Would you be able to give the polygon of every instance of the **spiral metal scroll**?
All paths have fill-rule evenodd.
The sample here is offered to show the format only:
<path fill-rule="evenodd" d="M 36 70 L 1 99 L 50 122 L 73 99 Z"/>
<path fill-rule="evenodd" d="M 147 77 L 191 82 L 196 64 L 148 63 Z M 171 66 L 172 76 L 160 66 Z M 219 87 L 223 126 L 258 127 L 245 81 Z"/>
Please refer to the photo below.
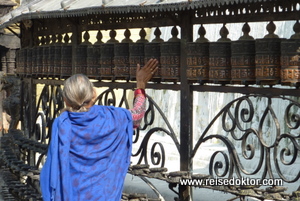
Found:
<path fill-rule="evenodd" d="M 268 178 L 280 178 L 286 182 L 293 183 L 298 181 L 300 177 L 300 170 L 299 166 L 300 158 L 300 137 L 299 133 L 300 127 L 300 103 L 292 99 L 284 97 L 256 96 L 252 95 L 247 95 L 236 99 L 228 103 L 213 119 L 200 136 L 194 147 L 191 157 L 194 161 L 197 152 L 204 143 L 212 139 L 217 139 L 225 145 L 227 151 L 216 151 L 212 154 L 209 165 L 209 172 L 212 177 L 216 176 L 222 178 L 231 178 L 236 175 L 239 179 L 245 175 L 254 175 L 262 180 Z M 228 135 L 227 137 L 222 134 L 210 134 L 210 128 L 219 120 L 221 120 L 223 131 Z M 265 100 L 266 106 L 261 114 L 256 115 L 255 111 L 254 100 Z M 282 115 L 276 114 L 273 103 L 274 100 L 279 101 L 281 106 L 285 104 L 286 106 Z M 258 159 L 252 170 L 248 170 L 243 161 L 252 161 L 255 157 Z M 287 167 L 293 167 L 295 175 L 292 178 L 285 175 L 283 169 Z M 274 130 L 269 137 L 264 128 L 264 125 L 271 125 Z M 239 156 L 237 148 L 234 144 L 235 141 L 241 143 L 241 153 Z M 222 158 L 222 160 L 217 160 L 217 155 Z M 253 124 L 256 120 L 257 124 Z"/>
<path fill-rule="evenodd" d="M 35 140 L 38 143 L 42 144 L 47 145 L 51 139 L 51 126 L 54 120 L 58 115 L 60 110 L 64 107 L 64 104 L 62 96 L 62 90 L 60 86 L 44 85 L 39 96 L 35 105 L 31 105 L 29 99 L 31 92 L 30 90 L 24 90 L 23 107 L 23 122 L 24 130 L 28 131 L 28 135 L 31 140 Z M 42 162 L 44 158 L 45 152 L 43 153 L 32 153 L 33 162 L 36 167 L 39 167 Z M 23 87 L 31 90 L 30 84 L 24 82 Z M 30 118 L 31 113 L 34 118 Z M 30 123 L 30 119 L 32 119 L 32 123 Z"/>
<path fill-rule="evenodd" d="M 149 143 L 150 139 L 156 134 L 154 133 L 160 132 L 165 134 L 169 136 L 173 141 L 179 153 L 179 143 L 177 138 L 171 126 L 166 117 L 158 106 L 151 97 L 147 96 L 147 103 L 148 107 L 146 110 L 143 124 L 138 128 L 134 131 L 134 135 L 133 144 L 137 143 L 141 141 L 140 145 L 136 153 L 131 154 L 134 157 L 138 157 L 138 164 L 144 164 L 157 166 L 164 167 L 166 158 L 165 153 L 165 149 L 162 142 L 155 142 L 151 145 L 150 150 L 150 155 L 148 151 Z M 103 92 L 97 97 L 97 104 L 104 105 L 111 105 L 120 107 L 129 108 L 129 103 L 127 97 L 127 90 L 123 89 L 122 98 L 117 103 L 115 91 L 112 89 L 108 89 Z M 168 128 L 155 127 L 148 129 L 153 124 L 155 116 L 155 110 L 157 110 L 159 114 L 165 123 Z M 140 131 L 146 131 L 145 136 L 140 140 Z"/>

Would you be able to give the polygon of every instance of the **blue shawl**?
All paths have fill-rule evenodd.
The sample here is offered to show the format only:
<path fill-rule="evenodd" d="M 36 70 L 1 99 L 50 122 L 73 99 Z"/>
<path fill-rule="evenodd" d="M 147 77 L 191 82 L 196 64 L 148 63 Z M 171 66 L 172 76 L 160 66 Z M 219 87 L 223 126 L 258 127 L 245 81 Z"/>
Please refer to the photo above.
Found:
<path fill-rule="evenodd" d="M 64 112 L 53 122 L 51 141 L 48 149 L 47 158 L 40 175 L 40 183 L 43 199 L 45 201 L 120 201 L 125 177 L 130 163 L 132 143 L 133 126 L 131 113 L 128 110 L 111 106 L 103 106 L 95 105 L 86 112 Z"/>

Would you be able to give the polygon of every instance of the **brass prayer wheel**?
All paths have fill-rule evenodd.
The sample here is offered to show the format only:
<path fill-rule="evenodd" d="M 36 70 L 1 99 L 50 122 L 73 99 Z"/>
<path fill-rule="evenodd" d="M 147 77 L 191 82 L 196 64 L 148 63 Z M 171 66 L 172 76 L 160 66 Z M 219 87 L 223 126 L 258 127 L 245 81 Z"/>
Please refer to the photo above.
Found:
<path fill-rule="evenodd" d="M 115 43 L 114 46 L 114 67 L 115 65 L 114 75 L 116 79 L 124 79 L 129 80 L 130 75 L 129 68 L 129 43 Z"/>
<path fill-rule="evenodd" d="M 145 53 L 144 60 L 144 64 L 150 60 L 151 59 L 157 59 L 159 61 L 158 68 L 157 72 L 154 75 L 152 79 L 158 81 L 162 80 L 161 79 L 161 67 L 160 54 L 161 46 L 160 42 L 149 42 L 151 43 L 146 43 L 144 46 L 144 55 Z"/>
<path fill-rule="evenodd" d="M 114 74 L 114 44 L 112 43 L 105 43 L 101 45 L 100 58 L 100 62 L 101 68 L 100 72 L 101 78 L 112 78 Z"/>
<path fill-rule="evenodd" d="M 32 76 L 38 75 L 37 74 L 37 57 L 38 47 L 36 46 L 32 48 Z"/>
<path fill-rule="evenodd" d="M 72 73 L 72 45 L 68 44 L 63 44 L 61 50 L 61 71 L 60 75 L 62 78 L 70 76 Z"/>
<path fill-rule="evenodd" d="M 300 80 L 300 39 L 289 39 L 281 42 L 281 60 L 280 58 L 281 64 L 281 84 L 286 85 L 295 86 L 299 86 Z"/>
<path fill-rule="evenodd" d="M 198 82 L 203 83 L 208 82 L 209 78 L 209 42 L 193 42 L 187 44 L 187 74 L 188 80 L 192 81 L 193 82 Z"/>
<path fill-rule="evenodd" d="M 27 56 L 25 57 L 27 57 L 25 69 L 26 76 L 31 76 L 32 72 L 32 48 L 27 48 L 27 52 L 26 50 Z"/>
<path fill-rule="evenodd" d="M 255 59 L 256 67 L 256 83 L 259 84 L 265 84 L 272 85 L 280 83 L 280 50 L 281 39 L 277 38 L 264 38 L 262 39 L 257 39 L 255 44 L 256 48 L 256 55 Z"/>
<path fill-rule="evenodd" d="M 49 45 L 44 45 L 43 48 L 43 57 L 42 64 L 43 62 L 42 75 L 43 77 L 47 75 L 48 74 L 49 64 L 50 49 Z"/>
<path fill-rule="evenodd" d="M 100 61 L 100 57 L 101 45 L 95 44 L 93 45 L 89 45 L 87 48 L 87 76 L 93 78 L 99 78 L 100 76 L 100 67 L 101 69 Z"/>
<path fill-rule="evenodd" d="M 209 61 L 209 78 L 213 83 L 218 84 L 226 84 L 230 83 L 231 79 L 231 42 L 211 42 L 209 46 L 209 56 L 210 54 Z"/>
<path fill-rule="evenodd" d="M 22 48 L 18 50 L 17 53 L 17 73 L 20 75 L 24 75 L 25 71 L 25 67 L 27 64 L 26 57 L 27 59 L 27 51 L 26 53 L 27 49 L 26 48 Z"/>
<path fill-rule="evenodd" d="M 76 50 L 76 56 L 75 69 L 75 73 L 80 74 L 86 74 L 87 72 L 87 51 L 88 45 L 84 44 L 81 44 L 77 46 L 75 52 Z"/>
<path fill-rule="evenodd" d="M 35 73 L 39 76 L 43 75 L 42 74 L 43 68 L 43 55 L 44 49 L 43 51 L 43 46 L 38 46 L 38 48 L 36 58 L 36 65 L 37 73 Z"/>
<path fill-rule="evenodd" d="M 166 81 L 175 81 L 179 80 L 180 72 L 180 42 L 163 42 L 165 43 L 161 43 L 161 55 L 160 59 L 161 65 L 161 75 L 163 80 Z"/>
<path fill-rule="evenodd" d="M 240 40 L 236 41 L 233 41 L 231 45 L 231 79 L 233 84 L 245 84 L 243 85 L 253 84 L 256 82 L 255 73 L 255 41 L 253 40 Z"/>
<path fill-rule="evenodd" d="M 48 76 L 51 77 L 54 75 L 54 71 L 55 57 L 55 45 L 53 44 L 49 46 L 49 61 L 48 72 Z"/>
<path fill-rule="evenodd" d="M 59 77 L 61 72 L 61 66 L 62 60 L 61 62 L 62 56 L 62 45 L 60 44 L 55 44 L 54 49 L 55 49 L 54 64 L 54 71 L 53 73 L 55 77 Z"/>
<path fill-rule="evenodd" d="M 145 43 L 133 43 L 129 44 L 129 60 L 130 70 L 129 68 L 130 74 L 130 79 L 135 81 L 136 77 L 137 64 L 140 64 L 141 67 L 143 67 L 145 63 L 144 63 L 145 58 L 145 54 L 144 50 L 145 46 Z"/>

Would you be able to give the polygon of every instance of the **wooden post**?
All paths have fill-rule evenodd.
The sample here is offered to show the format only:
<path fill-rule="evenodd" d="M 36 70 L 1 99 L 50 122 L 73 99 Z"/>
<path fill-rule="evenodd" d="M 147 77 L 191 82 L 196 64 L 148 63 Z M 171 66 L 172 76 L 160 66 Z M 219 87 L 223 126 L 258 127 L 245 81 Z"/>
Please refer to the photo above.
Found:
<path fill-rule="evenodd" d="M 186 68 L 187 70 L 187 64 L 186 60 L 187 56 L 187 49 L 186 47 L 188 42 L 192 42 L 193 38 L 193 26 L 191 22 L 189 11 L 186 11 L 181 13 L 181 48 L 180 69 L 181 95 L 181 99 L 180 124 L 180 171 L 186 171 L 190 172 L 192 170 L 192 166 L 191 155 L 193 147 L 193 135 L 192 131 L 193 125 L 192 126 L 193 110 L 193 93 L 190 86 L 188 82 Z M 192 186 L 179 186 L 179 195 L 180 201 L 192 201 Z"/>

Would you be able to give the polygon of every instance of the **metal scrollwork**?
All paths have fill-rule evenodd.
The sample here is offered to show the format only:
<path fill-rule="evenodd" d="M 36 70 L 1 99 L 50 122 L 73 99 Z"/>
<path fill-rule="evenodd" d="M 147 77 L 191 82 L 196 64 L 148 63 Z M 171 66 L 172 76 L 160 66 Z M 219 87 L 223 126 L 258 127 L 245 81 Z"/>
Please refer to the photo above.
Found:
<path fill-rule="evenodd" d="M 135 129 L 133 143 L 136 144 L 140 143 L 139 147 L 136 152 L 131 155 L 134 157 L 138 157 L 138 164 L 143 164 L 149 165 L 150 161 L 152 165 L 157 166 L 164 167 L 166 158 L 165 153 L 165 149 L 163 143 L 159 142 L 155 142 L 151 145 L 150 141 L 151 137 L 157 133 L 163 133 L 171 137 L 179 153 L 179 143 L 175 134 L 170 124 L 165 116 L 161 110 L 151 97 L 147 96 L 147 107 L 143 123 L 141 124 L 139 128 Z M 129 108 L 129 105 L 127 95 L 127 90 L 124 89 L 121 98 L 119 102 L 116 101 L 116 93 L 113 89 L 108 89 L 103 92 L 97 97 L 97 104 L 102 105 L 110 105 L 122 107 Z M 157 111 L 167 127 L 168 128 L 153 127 L 154 120 L 156 116 L 155 110 Z M 140 140 L 141 136 L 141 132 L 145 132 L 143 136 L 142 140 Z M 152 126 L 152 128 L 148 128 Z"/>
<path fill-rule="evenodd" d="M 215 139 L 221 144 L 225 144 L 225 150 L 216 150 L 210 155 L 209 170 L 209 175 L 224 178 L 231 178 L 235 176 L 241 178 L 245 175 L 255 175 L 261 178 L 261 180 L 268 178 L 274 179 L 279 177 L 284 181 L 290 183 L 297 182 L 300 178 L 299 159 L 300 147 L 299 143 L 300 137 L 299 133 L 300 117 L 300 105 L 297 101 L 284 97 L 278 97 L 248 95 L 236 99 L 227 104 L 213 119 L 200 136 L 194 147 L 191 156 L 192 160 L 196 160 L 195 156 L 203 144 L 209 142 L 209 140 Z M 220 119 L 222 123 L 223 134 L 210 134 L 211 127 Z M 284 169 L 294 167 L 293 176 L 287 176 Z M 260 104 L 259 101 L 265 101 L 260 106 L 258 115 L 256 104 Z M 281 106 L 279 112 L 274 108 L 276 104 Z M 240 155 L 236 150 L 241 147 Z M 248 165 L 251 160 L 251 167 Z M 265 104 L 264 108 L 260 107 Z M 281 110 L 285 111 L 282 114 Z M 274 104 L 275 101 L 279 101 Z"/>

